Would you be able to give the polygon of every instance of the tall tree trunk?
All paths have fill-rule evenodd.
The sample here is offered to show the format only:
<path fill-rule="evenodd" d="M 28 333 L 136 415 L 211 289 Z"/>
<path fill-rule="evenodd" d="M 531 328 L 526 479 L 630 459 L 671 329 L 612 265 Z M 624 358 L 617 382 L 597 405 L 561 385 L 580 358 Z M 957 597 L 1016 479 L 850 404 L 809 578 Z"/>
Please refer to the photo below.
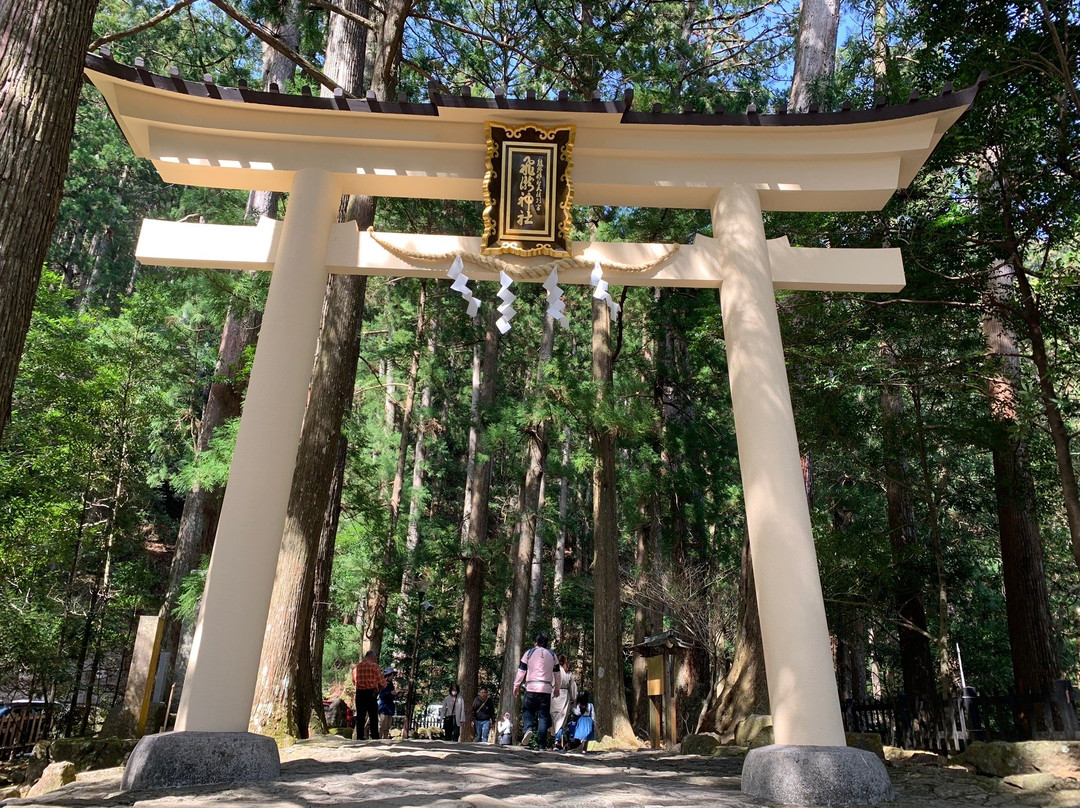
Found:
<path fill-rule="evenodd" d="M 524 647 L 526 626 L 530 597 L 531 570 L 541 485 L 548 448 L 546 421 L 530 424 L 526 436 L 526 469 L 519 502 L 518 545 L 512 560 L 513 578 L 510 603 L 508 608 L 506 638 L 503 654 L 500 713 L 505 712 L 516 714 L 513 686 Z M 549 316 L 545 316 L 534 384 L 526 395 L 535 395 L 542 382 L 544 365 L 551 359 L 554 340 L 554 320 Z"/>
<path fill-rule="evenodd" d="M 994 172 L 995 188 L 1001 192 L 1001 214 L 1005 236 L 1003 245 L 1007 255 L 1009 286 L 1015 284 L 1016 292 L 1013 308 L 1023 326 L 1030 343 L 1032 361 L 1036 369 L 1039 394 L 1055 453 L 1074 561 L 1080 569 L 1080 490 L 1072 457 L 1071 444 L 1072 436 L 1059 406 L 1060 397 L 1056 389 L 1048 354 L 1043 326 L 1043 312 L 1031 284 L 1013 217 L 1013 210 L 1019 205 L 1014 199 L 1007 175 L 996 152 L 990 151 L 988 165 Z M 991 292 L 1002 287 L 1003 271 L 1000 265 L 992 274 L 989 281 Z"/>
<path fill-rule="evenodd" d="M 635 558 L 636 573 L 640 586 L 651 579 L 656 579 L 659 573 L 660 535 L 660 506 L 658 493 L 652 492 L 641 508 L 639 525 L 637 531 L 637 544 Z M 649 735 L 649 706 L 647 666 L 647 659 L 639 654 L 634 657 L 632 694 L 633 698 L 632 712 L 634 729 L 641 735 Z M 635 609 L 634 624 L 634 643 L 639 644 L 662 629 L 663 615 L 660 610 L 639 604 Z"/>
<path fill-rule="evenodd" d="M 1011 260 L 1020 300 L 1020 310 L 1032 351 L 1032 361 L 1036 369 L 1040 397 L 1054 449 L 1075 565 L 1080 569 L 1080 495 L 1071 447 L 1072 435 L 1059 406 L 1059 395 L 1056 390 L 1050 365 L 1042 323 L 1042 313 L 1018 251 L 1013 249 Z"/>
<path fill-rule="evenodd" d="M 949 612 L 948 593 L 944 554 L 944 539 L 942 534 L 938 494 L 932 481 L 926 439 L 926 431 L 919 388 L 915 385 L 912 389 L 913 410 L 916 420 L 916 442 L 922 480 L 924 500 L 927 510 L 930 533 L 934 550 L 937 579 L 937 606 L 939 627 L 937 640 L 938 656 L 938 686 L 940 694 L 949 694 L 954 688 L 954 681 L 948 616 Z"/>
<path fill-rule="evenodd" d="M 380 23 L 378 34 L 378 48 L 374 55 L 374 62 L 371 74 L 371 88 L 379 100 L 391 100 L 396 94 L 398 82 L 398 71 L 401 47 L 405 24 L 414 4 L 414 0 L 387 0 L 381 4 L 384 13 Z"/>
<path fill-rule="evenodd" d="M 310 648 L 310 661 L 312 693 L 318 696 L 323 692 L 322 679 L 325 634 L 328 620 L 331 581 L 336 538 L 341 510 L 341 501 L 345 471 L 348 455 L 347 440 L 341 439 L 338 443 L 338 454 L 330 489 L 327 512 L 320 538 L 314 577 Z"/>
<path fill-rule="evenodd" d="M 1015 272 L 1010 262 L 1001 262 L 991 271 L 983 327 L 989 350 L 997 363 L 998 375 L 990 379 L 989 395 L 991 415 L 994 427 L 993 456 L 1007 618 L 1016 690 L 1020 693 L 1050 692 L 1052 681 L 1060 677 L 1060 667 L 1050 615 L 1040 532 L 1036 518 L 1034 485 L 1027 465 L 1025 444 L 1016 434 L 1020 370 L 1016 336 L 1000 314 L 1012 295 Z"/>
<path fill-rule="evenodd" d="M 902 423 L 904 406 L 901 389 L 895 385 L 887 383 L 882 386 L 880 394 L 888 530 L 894 570 L 894 600 L 899 620 L 899 643 L 905 694 L 918 697 L 930 697 L 935 691 L 933 660 L 926 625 L 926 616 L 920 590 L 919 551 L 916 532 L 914 507 L 911 500 Z M 882 345 L 881 351 L 887 367 L 895 366 L 895 356 L 889 346 Z"/>
<path fill-rule="evenodd" d="M 562 587 L 564 583 L 568 533 L 569 480 L 565 471 L 569 466 L 570 458 L 570 444 L 571 430 L 566 426 L 563 433 L 562 460 L 563 475 L 560 479 L 559 508 L 558 528 L 553 569 L 553 593 L 554 597 L 553 636 L 555 646 L 559 646 L 563 639 L 563 623 L 561 615 L 562 601 Z"/>
<path fill-rule="evenodd" d="M 462 542 L 469 536 L 472 511 L 472 489 L 476 475 L 477 454 L 480 426 L 479 406 L 481 391 L 481 372 L 483 340 L 474 343 L 471 370 L 470 424 L 468 439 L 466 474 L 461 530 Z"/>
<path fill-rule="evenodd" d="M 110 223 L 100 233 L 95 233 L 90 250 L 90 255 L 93 260 L 92 270 L 88 278 L 84 278 L 84 283 L 80 283 L 80 294 L 78 298 L 78 310 L 84 313 L 96 289 L 102 262 L 110 246 L 112 240 L 114 223 Z M 125 164 L 118 180 L 116 192 L 114 197 L 118 210 L 123 205 L 123 190 L 129 178 L 130 166 Z"/>
<path fill-rule="evenodd" d="M 530 568 L 529 601 L 529 606 L 526 624 L 531 627 L 536 623 L 541 605 L 543 585 L 543 523 L 539 516 L 544 510 L 546 498 L 546 467 L 541 471 L 540 486 L 537 499 L 537 526 L 534 534 L 533 549 Z"/>
<path fill-rule="evenodd" d="M 58 213 L 68 163 L 76 109 L 81 91 L 84 55 L 89 44 L 97 0 L 55 0 L 44 4 L 37 0 L 10 0 L 0 5 L 0 179 L 0 298 L 0 440 L 11 413 L 13 390 L 43 265 Z"/>
<path fill-rule="evenodd" d="M 748 535 L 744 535 L 736 634 L 734 645 L 735 654 L 730 668 L 706 706 L 698 722 L 698 731 L 716 731 L 724 741 L 730 741 L 739 722 L 753 714 L 768 714 L 770 709 L 754 577 Z"/>
<path fill-rule="evenodd" d="M 483 449 L 487 410 L 494 401 L 495 395 L 500 334 L 497 328 L 498 310 L 491 305 L 487 316 L 480 374 L 473 373 L 473 421 L 470 431 L 470 446 L 472 477 L 466 484 L 466 491 L 470 499 L 466 508 L 470 515 L 461 538 L 464 564 L 464 584 L 457 678 L 465 704 L 471 705 L 477 691 L 482 625 L 482 612 L 485 571 L 483 553 L 488 537 L 488 500 L 491 478 L 491 458 L 479 459 Z"/>
<path fill-rule="evenodd" d="M 873 43 L 873 61 L 874 91 L 877 96 L 884 97 L 886 90 L 886 80 L 890 55 L 887 35 L 888 11 L 886 0 L 874 0 Z"/>
<path fill-rule="evenodd" d="M 307 737 L 312 702 L 311 637 L 315 569 L 337 463 L 342 424 L 350 406 L 355 382 L 367 280 L 364 275 L 332 275 L 327 285 L 319 343 L 297 457 L 251 715 L 251 730 L 265 734 Z M 353 35 L 330 35 L 335 48 L 327 50 L 324 70 L 347 91 L 358 93 L 357 63 L 363 63 L 363 36 L 357 23 L 335 14 L 330 25 L 353 29 Z M 344 207 L 342 221 L 355 221 L 362 231 L 374 223 L 376 199 L 353 196 Z"/>
<path fill-rule="evenodd" d="M 815 82 L 833 75 L 839 22 L 840 0 L 802 0 L 796 41 L 795 62 L 789 105 L 793 112 L 806 112 L 811 105 L 811 96 Z"/>
<path fill-rule="evenodd" d="M 618 558 L 618 539 L 615 474 L 615 434 L 613 428 L 598 423 L 591 429 L 594 454 L 593 482 L 594 590 L 594 699 L 597 706 L 597 736 L 612 736 L 623 742 L 632 742 L 634 737 L 627 711 L 623 676 L 622 633 L 622 604 Z M 598 391 L 600 406 L 612 406 L 612 378 L 611 317 L 606 302 L 593 298 L 592 377 Z"/>
<path fill-rule="evenodd" d="M 416 572 L 416 556 L 420 541 L 420 519 L 424 495 L 423 491 L 428 438 L 433 431 L 431 410 L 432 404 L 432 383 L 429 369 L 421 392 L 420 407 L 420 421 L 418 426 L 413 456 L 413 470 L 411 483 L 409 509 L 406 537 L 406 557 L 401 586 L 401 604 L 398 610 L 399 621 L 403 621 L 406 611 L 406 604 L 410 601 L 413 591 Z M 436 349 L 436 337 L 438 328 L 436 320 L 433 316 L 425 326 L 427 333 L 427 352 L 433 362 Z"/>
<path fill-rule="evenodd" d="M 424 332 L 426 297 L 426 284 L 420 283 L 414 349 L 412 355 L 404 403 L 402 407 L 401 430 L 396 464 L 389 503 L 389 517 L 386 535 L 384 539 L 379 576 L 370 585 L 367 597 L 367 609 L 361 653 L 373 650 L 379 655 L 383 643 L 386 610 L 389 596 L 389 570 L 392 563 L 404 482 L 404 476 L 411 436 L 416 387 L 418 380 L 422 338 Z"/>

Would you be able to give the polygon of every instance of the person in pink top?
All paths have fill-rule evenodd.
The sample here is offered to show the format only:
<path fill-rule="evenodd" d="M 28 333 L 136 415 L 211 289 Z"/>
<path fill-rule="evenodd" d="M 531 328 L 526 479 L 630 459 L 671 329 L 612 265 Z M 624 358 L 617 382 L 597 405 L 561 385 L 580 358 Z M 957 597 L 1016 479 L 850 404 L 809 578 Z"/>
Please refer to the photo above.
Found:
<path fill-rule="evenodd" d="M 535 638 L 534 647 L 526 652 L 520 661 L 513 689 L 515 698 L 524 682 L 525 690 L 522 705 L 524 732 L 521 745 L 527 746 L 535 734 L 538 739 L 538 746 L 541 751 L 546 750 L 548 729 L 551 723 L 550 704 L 552 695 L 559 695 L 558 681 L 555 674 L 559 671 L 559 664 L 555 655 L 548 647 L 548 636 L 541 632 Z"/>

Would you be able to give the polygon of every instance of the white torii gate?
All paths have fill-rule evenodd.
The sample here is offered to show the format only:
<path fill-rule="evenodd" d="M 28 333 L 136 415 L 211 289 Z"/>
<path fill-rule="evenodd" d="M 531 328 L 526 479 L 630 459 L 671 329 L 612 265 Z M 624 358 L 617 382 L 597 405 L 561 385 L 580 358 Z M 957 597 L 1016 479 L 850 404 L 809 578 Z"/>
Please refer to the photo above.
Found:
<path fill-rule="evenodd" d="M 290 195 L 284 222 L 265 219 L 253 227 L 145 221 L 136 254 L 146 264 L 272 271 L 271 283 L 177 720 L 177 734 L 246 733 L 328 275 L 332 272 L 445 278 L 446 267 L 415 260 L 336 220 L 342 193 L 421 198 L 481 199 L 485 164 L 484 121 L 576 125 L 574 202 L 584 204 L 711 209 L 714 238 L 699 237 L 645 273 L 606 273 L 609 284 L 719 287 L 750 546 L 754 567 L 776 746 L 751 753 L 744 769 L 743 790 L 778 801 L 875 801 L 889 797 L 888 776 L 860 756 L 853 765 L 846 748 L 774 297 L 774 289 L 897 291 L 905 284 L 899 250 L 803 249 L 765 238 L 761 210 L 877 210 L 912 180 L 944 133 L 971 105 L 979 86 L 896 107 L 834 113 L 717 115 L 634 113 L 625 102 L 490 99 L 432 94 L 430 104 L 286 96 L 188 81 L 117 64 L 107 55 L 87 57 L 87 74 L 103 94 L 136 154 L 152 160 L 165 181 L 213 187 L 287 191 Z M 665 256 L 668 245 L 594 243 L 572 246 L 574 254 L 622 264 L 644 263 Z M 480 239 L 380 233 L 379 240 L 412 253 L 480 252 Z M 779 785 L 791 768 L 832 773 L 830 790 L 783 791 Z M 560 282 L 587 283 L 587 270 L 561 270 Z M 150 736 L 140 745 L 171 743 L 164 756 L 179 754 L 166 736 Z M 496 273 L 472 266 L 470 278 L 495 281 Z M 145 786 L 155 781 L 137 773 L 124 784 Z M 524 267 L 547 259 L 501 257 Z M 132 759 L 145 770 L 154 750 Z"/>

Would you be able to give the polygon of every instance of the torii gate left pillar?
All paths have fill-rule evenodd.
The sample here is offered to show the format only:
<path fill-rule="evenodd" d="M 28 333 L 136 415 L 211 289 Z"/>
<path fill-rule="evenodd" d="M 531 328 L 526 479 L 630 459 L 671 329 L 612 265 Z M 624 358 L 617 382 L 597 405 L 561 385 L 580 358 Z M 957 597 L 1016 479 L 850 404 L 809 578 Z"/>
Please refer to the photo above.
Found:
<path fill-rule="evenodd" d="M 151 742 L 137 747 L 125 767 L 122 789 L 175 786 L 178 772 L 188 772 L 186 784 L 274 779 L 281 773 L 275 740 L 246 732 L 252 702 L 300 435 L 327 282 L 326 248 L 341 198 L 340 183 L 332 173 L 306 168 L 296 173 L 288 204 L 216 536 L 175 729 L 165 744 Z"/>

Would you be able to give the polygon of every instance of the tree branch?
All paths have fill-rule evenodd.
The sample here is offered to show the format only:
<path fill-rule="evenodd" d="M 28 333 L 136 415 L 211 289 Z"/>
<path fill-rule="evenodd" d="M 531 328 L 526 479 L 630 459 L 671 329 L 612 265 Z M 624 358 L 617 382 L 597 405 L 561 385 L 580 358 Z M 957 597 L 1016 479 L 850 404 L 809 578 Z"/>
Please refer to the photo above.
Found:
<path fill-rule="evenodd" d="M 333 90 L 341 89 L 346 98 L 357 98 L 315 67 L 297 52 L 283 43 L 268 30 L 259 24 L 244 15 L 224 0 L 207 0 L 241 25 L 249 30 L 270 47 L 286 56 L 305 72 L 323 86 Z"/>
<path fill-rule="evenodd" d="M 414 62 L 402 56 L 399 59 L 399 65 L 409 68 L 430 82 L 434 82 L 444 91 L 448 90 L 440 80 L 431 73 L 424 69 Z"/>
<path fill-rule="evenodd" d="M 156 25 L 184 8 L 193 4 L 197 0 L 180 0 L 178 2 L 140 24 L 132 28 L 99 38 L 90 43 L 88 50 L 93 51 L 108 43 L 137 34 Z"/>
<path fill-rule="evenodd" d="M 537 60 L 529 54 L 510 43 L 446 20 L 423 14 L 416 14 L 415 18 L 446 27 L 459 32 L 508 50 L 536 66 L 561 77 L 577 88 L 578 83 L 573 77 L 564 71 Z"/>
<path fill-rule="evenodd" d="M 306 5 L 321 8 L 337 14 L 365 27 L 373 31 L 378 31 L 379 28 L 375 22 L 358 14 L 324 0 L 302 0 Z"/>
<path fill-rule="evenodd" d="M 1044 0 L 1037 0 L 1039 6 L 1042 11 L 1047 26 L 1051 35 L 1060 64 L 1060 68 L 1064 82 L 1072 98 L 1075 107 L 1080 113 L 1080 96 L 1073 81 L 1069 67 L 1069 61 L 1064 50 L 1057 27 Z"/>

